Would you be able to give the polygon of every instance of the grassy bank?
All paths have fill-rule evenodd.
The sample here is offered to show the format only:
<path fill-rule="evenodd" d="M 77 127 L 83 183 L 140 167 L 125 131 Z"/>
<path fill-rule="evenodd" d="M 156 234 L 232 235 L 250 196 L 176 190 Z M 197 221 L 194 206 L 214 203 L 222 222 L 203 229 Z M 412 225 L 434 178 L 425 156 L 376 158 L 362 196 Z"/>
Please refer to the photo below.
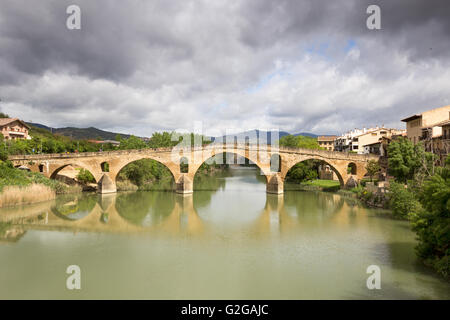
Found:
<path fill-rule="evenodd" d="M 301 183 L 295 183 L 289 182 L 285 183 L 285 190 L 289 191 L 290 190 L 295 191 L 293 190 L 315 191 L 319 191 L 336 192 L 340 189 L 340 185 L 339 181 L 333 180 L 325 180 L 315 179 L 317 180 L 305 181 Z"/>
<path fill-rule="evenodd" d="M 30 172 L 13 168 L 12 165 L 6 162 L 0 162 L 0 207 L 17 205 L 22 204 L 27 204 L 54 199 L 57 194 L 61 194 L 81 191 L 80 187 L 74 186 L 70 187 L 58 181 L 49 179 L 39 173 Z"/>

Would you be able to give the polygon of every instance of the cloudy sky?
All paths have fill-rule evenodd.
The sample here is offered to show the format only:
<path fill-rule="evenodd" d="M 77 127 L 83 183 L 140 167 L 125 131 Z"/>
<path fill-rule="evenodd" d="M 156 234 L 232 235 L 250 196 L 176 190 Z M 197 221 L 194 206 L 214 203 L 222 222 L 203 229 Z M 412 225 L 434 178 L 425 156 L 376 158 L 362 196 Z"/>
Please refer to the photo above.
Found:
<path fill-rule="evenodd" d="M 106 130 L 150 136 L 153 131 L 181 129 L 190 130 L 201 121 L 205 133 L 214 135 L 229 130 L 263 129 L 276 128 L 289 132 L 338 133 L 357 127 L 381 125 L 404 128 L 401 118 L 417 112 L 450 104 L 450 0 L 388 0 L 384 1 L 370 0 L 239 0 L 172 1 L 58 0 L 0 0 L 0 109 L 10 115 L 55 127 L 73 126 L 82 127 L 94 126 Z M 81 9 L 81 30 L 69 30 L 66 26 L 66 7 L 76 3 Z M 381 30 L 370 30 L 366 28 L 367 8 L 372 3 L 381 7 Z"/>

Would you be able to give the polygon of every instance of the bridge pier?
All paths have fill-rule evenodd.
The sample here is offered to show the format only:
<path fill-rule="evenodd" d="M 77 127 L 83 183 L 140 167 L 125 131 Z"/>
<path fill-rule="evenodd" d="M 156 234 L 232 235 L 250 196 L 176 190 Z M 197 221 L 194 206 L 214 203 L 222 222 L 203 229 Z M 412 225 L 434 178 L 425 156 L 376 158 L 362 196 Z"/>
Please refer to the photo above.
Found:
<path fill-rule="evenodd" d="M 272 194 L 283 194 L 284 192 L 284 182 L 283 180 L 277 172 L 276 174 L 274 174 L 269 178 L 267 179 L 266 192 Z"/>
<path fill-rule="evenodd" d="M 110 177 L 109 177 L 108 173 L 103 173 L 103 174 L 99 181 L 98 182 L 97 186 L 98 186 L 97 192 L 101 194 L 111 193 L 115 193 L 117 192 L 117 188 L 115 182 L 114 183 Z"/>
<path fill-rule="evenodd" d="M 193 182 L 188 176 L 183 174 L 178 180 L 176 183 L 176 193 L 183 194 L 188 194 L 193 193 Z"/>

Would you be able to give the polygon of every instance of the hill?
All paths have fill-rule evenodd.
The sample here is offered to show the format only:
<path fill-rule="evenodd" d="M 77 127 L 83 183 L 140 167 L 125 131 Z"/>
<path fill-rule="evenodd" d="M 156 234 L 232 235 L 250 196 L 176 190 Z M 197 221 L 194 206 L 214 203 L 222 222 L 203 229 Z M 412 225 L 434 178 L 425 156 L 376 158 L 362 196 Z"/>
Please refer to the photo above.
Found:
<path fill-rule="evenodd" d="M 299 132 L 301 133 L 293 134 L 295 136 L 305 136 L 315 138 L 317 138 L 319 135 L 311 133 L 305 132 Z"/>
<path fill-rule="evenodd" d="M 84 128 L 67 127 L 63 128 L 54 128 L 50 127 L 37 123 L 27 123 L 27 124 L 40 129 L 44 129 L 53 133 L 53 134 L 57 134 L 73 138 L 74 139 L 86 139 L 115 140 L 118 133 L 101 130 L 94 127 Z M 127 139 L 131 136 L 127 134 L 119 134 L 123 138 L 127 138 Z"/>

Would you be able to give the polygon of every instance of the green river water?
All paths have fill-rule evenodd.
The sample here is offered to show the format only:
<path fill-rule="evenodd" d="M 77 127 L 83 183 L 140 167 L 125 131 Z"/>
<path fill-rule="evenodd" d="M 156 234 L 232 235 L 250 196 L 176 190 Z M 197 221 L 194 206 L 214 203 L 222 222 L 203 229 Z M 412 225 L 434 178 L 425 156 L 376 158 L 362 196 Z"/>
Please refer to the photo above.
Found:
<path fill-rule="evenodd" d="M 75 196 L 62 196 L 53 201 L 0 210 L 0 299 L 48 298 L 65 299 L 105 299 L 110 298 L 153 299 L 450 299 L 450 284 L 422 265 L 414 255 L 415 237 L 407 222 L 389 219 L 382 211 L 364 208 L 353 199 L 333 193 L 306 191 L 287 191 L 281 196 L 265 194 L 265 180 L 253 168 L 239 168 L 205 177 L 195 182 L 193 194 L 184 196 L 169 192 L 137 192 L 106 195 L 87 194 Z M 78 265 L 81 270 L 81 290 L 68 290 L 66 286 L 68 265 Z M 381 271 L 381 289 L 369 290 L 365 284 L 369 275 L 365 272 L 369 265 L 378 265 Z"/>

